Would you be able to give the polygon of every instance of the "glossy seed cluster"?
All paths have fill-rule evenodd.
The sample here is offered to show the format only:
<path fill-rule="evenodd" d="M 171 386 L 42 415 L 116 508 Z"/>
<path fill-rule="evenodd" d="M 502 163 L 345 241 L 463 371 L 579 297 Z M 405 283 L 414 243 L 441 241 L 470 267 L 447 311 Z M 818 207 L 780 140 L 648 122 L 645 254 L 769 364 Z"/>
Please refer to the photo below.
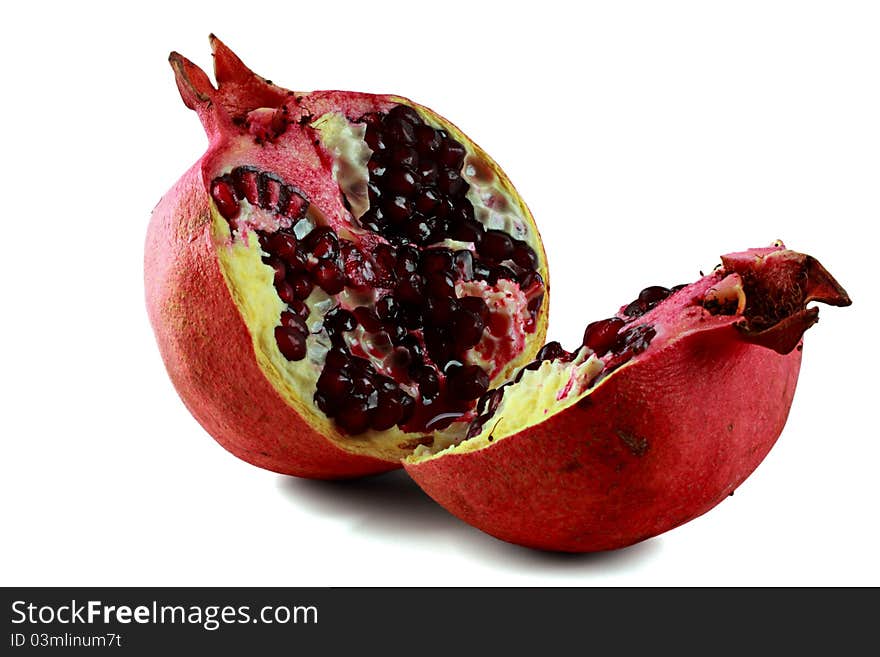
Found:
<path fill-rule="evenodd" d="M 256 230 L 266 265 L 272 267 L 275 290 L 286 306 L 275 329 L 276 344 L 287 360 L 299 361 L 307 356 L 309 298 L 316 286 L 332 297 L 348 289 L 358 292 L 365 305 L 333 308 L 323 319 L 322 326 L 333 344 L 316 386 L 314 403 L 349 434 L 400 426 L 409 432 L 439 429 L 465 414 L 488 388 L 490 375 L 481 367 L 467 362 L 466 352 L 479 343 L 490 325 L 490 309 L 479 296 L 457 296 L 457 282 L 484 281 L 491 286 L 507 279 L 527 291 L 531 331 L 544 298 L 544 282 L 537 271 L 538 259 L 531 246 L 499 230 L 486 230 L 476 218 L 461 171 L 467 151 L 444 131 L 428 126 L 413 109 L 400 104 L 386 113 L 372 113 L 359 119 L 367 125 L 365 139 L 372 152 L 369 164 L 369 209 L 360 219 L 361 226 L 381 235 L 385 241 L 367 250 L 342 237 L 330 226 L 313 227 L 305 215 L 310 204 L 303 194 L 271 173 L 241 166 L 211 182 L 211 195 L 220 213 L 231 223 L 240 215 L 243 201 L 286 219 L 277 231 Z M 350 335 L 355 330 L 377 350 L 388 354 L 382 374 L 363 353 L 352 353 Z M 448 239 L 466 243 L 456 250 L 437 243 Z"/>

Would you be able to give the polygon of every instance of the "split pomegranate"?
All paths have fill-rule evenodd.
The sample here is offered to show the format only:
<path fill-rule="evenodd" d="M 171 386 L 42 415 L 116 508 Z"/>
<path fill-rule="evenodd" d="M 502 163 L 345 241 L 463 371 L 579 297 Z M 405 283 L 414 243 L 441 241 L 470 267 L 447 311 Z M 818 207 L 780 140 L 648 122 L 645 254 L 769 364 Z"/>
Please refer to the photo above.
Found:
<path fill-rule="evenodd" d="M 395 468 L 415 446 L 464 437 L 480 396 L 525 364 L 544 339 L 548 304 L 546 259 L 531 215 L 500 167 L 451 123 L 430 110 L 401 97 L 337 91 L 289 92 L 254 74 L 223 44 L 212 36 L 216 88 L 202 70 L 175 52 L 170 59 L 184 104 L 198 113 L 210 140 L 208 151 L 162 200 L 153 213 L 146 241 L 145 270 L 148 311 L 171 379 L 194 417 L 228 450 L 253 464 L 283 473 L 312 477 L 349 477 Z"/>
<path fill-rule="evenodd" d="M 619 548 L 659 534 L 704 513 L 724 499 L 755 469 L 775 442 L 787 418 L 800 368 L 803 333 L 818 320 L 818 309 L 806 307 L 812 300 L 839 306 L 850 305 L 848 295 L 814 258 L 787 250 L 779 242 L 772 247 L 727 255 L 716 270 L 691 285 L 648 287 L 614 316 L 586 326 L 582 345 L 570 352 L 551 342 L 509 382 L 482 395 L 465 439 L 421 446 L 405 461 L 406 470 L 429 495 L 463 520 L 503 540 L 544 549 L 579 552 Z"/>
<path fill-rule="evenodd" d="M 784 427 L 796 385 L 804 333 L 818 318 L 811 301 L 848 306 L 848 295 L 816 260 L 776 245 L 723 256 L 721 266 L 691 285 L 648 286 L 613 316 L 587 325 L 580 346 L 570 352 L 556 342 L 544 343 L 549 293 L 545 255 L 531 215 L 500 168 L 456 127 L 435 113 L 402 97 L 337 91 L 299 93 L 285 90 L 252 73 L 230 50 L 212 36 L 216 88 L 197 66 L 174 52 L 170 59 L 182 98 L 199 116 L 211 141 L 208 150 L 159 203 L 150 222 L 144 258 L 148 312 L 171 379 L 191 413 L 225 448 L 250 463 L 282 473 L 319 478 L 353 477 L 403 466 L 429 495 L 465 521 L 505 541 L 551 550 L 590 551 L 622 547 L 666 531 L 709 510 L 733 491 L 763 459 Z"/>

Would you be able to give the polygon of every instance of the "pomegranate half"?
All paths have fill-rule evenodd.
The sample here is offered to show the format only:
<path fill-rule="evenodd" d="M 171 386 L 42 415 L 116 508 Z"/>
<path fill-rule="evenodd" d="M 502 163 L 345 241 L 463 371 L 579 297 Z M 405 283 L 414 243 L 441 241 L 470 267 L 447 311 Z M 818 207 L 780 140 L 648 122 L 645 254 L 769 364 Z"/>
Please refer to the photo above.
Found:
<path fill-rule="evenodd" d="M 545 255 L 532 216 L 499 166 L 450 122 L 427 108 L 399 96 L 333 91 L 302 93 L 285 90 L 254 74 L 222 43 L 212 36 L 216 88 L 202 70 L 175 52 L 169 57 L 184 104 L 198 113 L 210 141 L 207 152 L 162 199 L 152 214 L 145 247 L 145 281 L 148 312 L 169 376 L 190 412 L 221 445 L 247 462 L 277 472 L 315 478 L 351 477 L 396 468 L 415 446 L 459 440 L 469 428 L 477 398 L 528 362 L 545 337 L 548 305 Z"/>
<path fill-rule="evenodd" d="M 818 309 L 806 307 L 813 300 L 839 306 L 850 305 L 848 295 L 816 260 L 777 245 L 728 255 L 713 272 L 690 285 L 671 288 L 651 286 L 612 317 L 587 326 L 581 347 L 570 353 L 552 342 L 510 382 L 483 395 L 465 440 L 419 447 L 406 461 L 407 472 L 432 497 L 459 518 L 505 541 L 542 549 L 577 552 L 615 549 L 660 534 L 709 510 L 734 491 L 768 453 L 786 422 L 800 369 L 803 332 L 818 320 Z"/>

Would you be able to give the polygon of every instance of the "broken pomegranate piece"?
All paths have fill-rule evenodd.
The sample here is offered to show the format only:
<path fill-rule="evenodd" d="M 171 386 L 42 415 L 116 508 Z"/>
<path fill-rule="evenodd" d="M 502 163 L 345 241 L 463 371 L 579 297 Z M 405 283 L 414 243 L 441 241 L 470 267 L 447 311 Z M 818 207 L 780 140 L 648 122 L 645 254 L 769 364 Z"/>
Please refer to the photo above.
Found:
<path fill-rule="evenodd" d="M 452 124 L 428 109 L 399 97 L 332 91 L 289 93 L 254 74 L 220 41 L 212 37 L 217 88 L 202 70 L 176 53 L 170 57 L 184 102 L 198 113 L 211 141 L 207 153 L 156 208 L 148 237 L 146 260 L 148 304 L 159 343 L 177 389 L 197 418 L 224 446 L 248 461 L 277 471 L 306 476 L 350 476 L 398 467 L 413 440 L 441 434 L 464 435 L 479 397 L 527 361 L 545 334 L 547 272 L 541 241 L 529 212 L 500 168 Z"/>
<path fill-rule="evenodd" d="M 482 395 L 465 437 L 419 446 L 405 462 L 406 470 L 429 495 L 463 520 L 503 540 L 545 549 L 577 552 L 614 549 L 654 536 L 704 513 L 730 494 L 757 466 L 775 442 L 787 418 L 800 367 L 802 334 L 816 321 L 818 309 L 806 307 L 813 300 L 839 306 L 851 304 L 848 295 L 815 259 L 777 245 L 724 256 L 720 267 L 691 285 L 646 288 L 613 317 L 587 325 L 582 345 L 570 352 L 550 342 L 509 382 Z"/>

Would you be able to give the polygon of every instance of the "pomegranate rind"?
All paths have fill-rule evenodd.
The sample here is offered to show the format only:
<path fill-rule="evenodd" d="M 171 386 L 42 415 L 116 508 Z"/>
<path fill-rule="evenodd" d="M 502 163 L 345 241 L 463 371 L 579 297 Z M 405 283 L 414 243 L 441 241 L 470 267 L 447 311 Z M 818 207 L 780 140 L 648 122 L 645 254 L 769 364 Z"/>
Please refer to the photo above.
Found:
<path fill-rule="evenodd" d="M 678 335 L 658 327 L 658 345 L 602 379 L 577 399 L 525 409 L 522 400 L 535 389 L 535 400 L 551 398 L 540 387 L 540 377 L 560 377 L 562 366 L 544 363 L 539 371 L 526 373 L 519 385 L 527 386 L 515 401 L 505 394 L 513 420 L 502 422 L 503 405 L 477 437 L 434 454 L 425 450 L 408 458 L 403 466 L 420 487 L 457 517 L 500 539 L 525 546 L 555 551 L 586 552 L 616 549 L 656 536 L 703 514 L 727 497 L 755 470 L 777 440 L 787 420 L 800 368 L 803 344 L 800 339 L 809 324 L 799 324 L 798 341 L 781 354 L 780 341 L 755 341 L 749 333 L 751 318 L 740 314 L 712 316 L 699 305 L 708 293 L 743 294 L 743 285 L 753 292 L 761 287 L 742 278 L 757 273 L 773 292 L 787 316 L 775 318 L 790 342 L 793 320 L 805 312 L 803 305 L 813 299 L 842 306 L 851 304 L 846 293 L 815 260 L 779 246 L 724 256 L 727 270 L 710 274 L 668 301 L 683 324 Z M 741 312 L 749 304 L 743 299 L 734 306 Z M 505 424 L 516 429 L 492 435 Z M 661 315 L 671 310 L 662 306 L 651 312 Z M 591 356 L 582 367 L 596 362 Z"/>
<path fill-rule="evenodd" d="M 148 313 L 166 369 L 181 399 L 194 417 L 225 449 L 253 465 L 284 474 L 321 479 L 354 477 L 398 468 L 397 459 L 388 460 L 343 450 L 314 429 L 297 409 L 284 401 L 258 364 L 252 337 L 232 297 L 218 261 L 212 230 L 212 218 L 200 164 L 193 166 L 155 207 L 148 229 L 145 248 L 145 288 Z"/>
<path fill-rule="evenodd" d="M 704 513 L 727 497 L 762 462 L 784 427 L 795 390 L 802 354 L 796 350 L 785 356 L 741 342 L 731 326 L 715 331 L 694 333 L 660 351 L 652 360 L 636 363 L 609 378 L 578 404 L 489 448 L 404 465 L 409 475 L 434 499 L 459 518 L 500 539 L 525 546 L 549 550 L 581 552 L 620 548 L 660 534 Z"/>

